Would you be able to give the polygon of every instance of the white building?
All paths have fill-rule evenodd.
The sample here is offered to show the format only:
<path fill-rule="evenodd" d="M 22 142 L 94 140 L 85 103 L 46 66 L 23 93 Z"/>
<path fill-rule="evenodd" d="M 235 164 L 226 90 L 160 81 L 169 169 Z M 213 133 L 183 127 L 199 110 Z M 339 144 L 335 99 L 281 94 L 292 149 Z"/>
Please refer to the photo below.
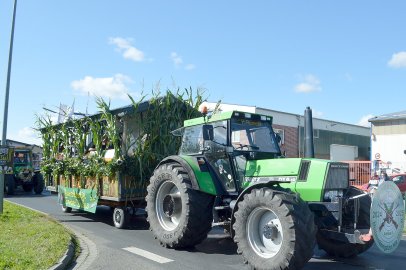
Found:
<path fill-rule="evenodd" d="M 391 113 L 368 119 L 372 126 L 371 139 L 371 160 L 378 160 L 383 166 L 392 169 L 389 171 L 394 173 L 399 172 L 406 172 L 406 111 L 400 111 L 402 112 Z"/>

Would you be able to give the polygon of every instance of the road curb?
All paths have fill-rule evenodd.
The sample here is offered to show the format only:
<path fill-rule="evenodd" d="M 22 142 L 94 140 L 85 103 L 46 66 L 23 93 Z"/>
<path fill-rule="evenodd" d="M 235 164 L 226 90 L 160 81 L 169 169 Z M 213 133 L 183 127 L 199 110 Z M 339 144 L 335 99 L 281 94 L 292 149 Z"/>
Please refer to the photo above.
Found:
<path fill-rule="evenodd" d="M 67 268 L 68 266 L 72 261 L 74 257 L 75 251 L 75 243 L 74 245 L 73 240 L 71 237 L 71 241 L 65 254 L 64 255 L 56 265 L 55 265 L 48 269 L 51 270 L 63 270 Z"/>

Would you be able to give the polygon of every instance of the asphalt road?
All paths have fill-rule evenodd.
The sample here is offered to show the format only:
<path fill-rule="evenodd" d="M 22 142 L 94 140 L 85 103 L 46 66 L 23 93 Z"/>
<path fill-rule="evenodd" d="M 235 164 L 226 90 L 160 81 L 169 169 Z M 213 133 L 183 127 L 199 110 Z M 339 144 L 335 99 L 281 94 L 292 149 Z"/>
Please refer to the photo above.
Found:
<path fill-rule="evenodd" d="M 77 233 L 84 235 L 94 243 L 97 248 L 97 258 L 91 262 L 89 269 L 165 269 L 169 270 L 186 269 L 212 270 L 221 269 L 249 269 L 243 262 L 242 258 L 236 252 L 237 248 L 233 241 L 221 234 L 219 230 L 213 230 L 203 243 L 190 250 L 174 250 L 161 247 L 148 229 L 148 223 L 143 215 L 131 217 L 129 229 L 120 230 L 115 228 L 112 223 L 112 213 L 108 207 L 98 206 L 96 214 L 76 211 L 74 209 L 71 213 L 63 213 L 57 202 L 57 196 L 49 194 L 36 195 L 20 192 L 11 197 L 6 197 L 7 200 L 47 213 L 69 227 Z M 335 269 L 339 270 L 362 269 L 404 269 L 406 260 L 406 238 L 404 237 L 396 251 L 391 254 L 384 254 L 375 246 L 366 252 L 353 259 L 337 260 L 327 255 L 322 251 L 315 249 L 315 254 L 304 268 L 310 270 Z"/>

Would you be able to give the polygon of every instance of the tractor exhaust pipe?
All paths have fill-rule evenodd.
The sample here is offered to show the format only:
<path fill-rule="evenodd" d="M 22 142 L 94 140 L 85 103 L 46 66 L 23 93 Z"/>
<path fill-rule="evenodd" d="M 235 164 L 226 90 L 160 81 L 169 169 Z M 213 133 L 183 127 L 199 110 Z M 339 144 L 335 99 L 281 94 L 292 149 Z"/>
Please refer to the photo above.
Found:
<path fill-rule="evenodd" d="M 309 108 L 311 107 L 307 107 L 304 114 L 304 133 L 305 137 L 304 146 L 304 157 L 307 158 L 314 158 L 314 151 L 313 132 L 312 112 L 313 111 Z"/>

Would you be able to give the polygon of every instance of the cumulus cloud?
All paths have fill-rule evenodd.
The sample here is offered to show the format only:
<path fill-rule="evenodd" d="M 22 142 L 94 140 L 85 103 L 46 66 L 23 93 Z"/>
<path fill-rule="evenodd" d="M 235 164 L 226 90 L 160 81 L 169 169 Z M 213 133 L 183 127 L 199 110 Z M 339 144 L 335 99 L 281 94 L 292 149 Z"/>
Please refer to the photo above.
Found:
<path fill-rule="evenodd" d="M 11 137 L 14 140 L 25 143 L 31 144 L 35 144 L 40 146 L 42 145 L 42 141 L 40 138 L 38 132 L 33 129 L 29 127 L 25 127 L 19 130 L 18 130 L 16 134 L 11 134 L 10 138 Z"/>
<path fill-rule="evenodd" d="M 119 37 L 114 37 L 116 38 L 110 38 L 108 43 L 116 45 L 116 49 L 121 53 L 125 59 L 128 59 L 137 62 L 141 62 L 145 60 L 145 56 L 143 52 L 133 46 L 132 45 L 132 39 L 127 39 Z"/>
<path fill-rule="evenodd" d="M 362 116 L 360 120 L 359 120 L 357 124 L 361 126 L 369 127 L 370 126 L 370 122 L 369 124 L 368 119 L 370 119 L 374 117 L 375 116 L 371 114 L 367 114 L 369 115 Z"/>
<path fill-rule="evenodd" d="M 197 67 L 193 64 L 189 64 L 183 65 L 183 60 L 181 56 L 176 52 L 172 52 L 170 55 L 170 57 L 173 63 L 176 68 L 184 68 L 184 69 L 189 71 L 194 69 Z"/>
<path fill-rule="evenodd" d="M 127 84 L 132 83 L 132 81 L 129 77 L 122 74 L 117 74 L 112 77 L 96 78 L 90 76 L 86 76 L 80 80 L 76 80 L 71 83 L 71 87 L 75 90 L 81 94 L 86 95 L 98 96 L 113 99 L 117 98 L 126 99 L 129 91 Z"/>
<path fill-rule="evenodd" d="M 176 52 L 172 52 L 170 55 L 171 58 L 175 66 L 178 67 L 182 64 L 183 64 L 183 60 L 181 56 L 179 56 Z"/>
<path fill-rule="evenodd" d="M 406 51 L 401 51 L 403 52 L 394 53 L 388 63 L 388 67 L 389 66 L 393 68 L 399 68 L 406 67 Z"/>
<path fill-rule="evenodd" d="M 321 91 L 321 89 L 320 80 L 315 76 L 311 74 L 309 74 L 304 76 L 303 75 L 302 82 L 298 84 L 294 87 L 294 88 L 296 92 L 303 93 L 308 93 L 317 91 Z"/>

